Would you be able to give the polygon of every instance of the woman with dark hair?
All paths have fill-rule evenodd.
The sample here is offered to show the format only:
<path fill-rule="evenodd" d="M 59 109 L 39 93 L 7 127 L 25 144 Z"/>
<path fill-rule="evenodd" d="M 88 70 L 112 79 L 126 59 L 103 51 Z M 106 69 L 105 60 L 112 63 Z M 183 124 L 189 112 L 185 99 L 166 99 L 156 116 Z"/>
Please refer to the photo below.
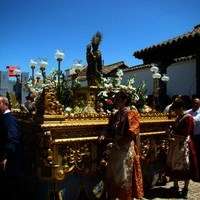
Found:
<path fill-rule="evenodd" d="M 143 187 L 142 171 L 141 169 L 139 151 L 136 144 L 137 137 L 139 137 L 140 119 L 139 113 L 135 110 L 130 110 L 131 97 L 128 93 L 124 92 L 120 92 L 116 94 L 115 100 L 115 104 L 118 110 L 110 116 L 108 126 L 107 134 L 104 136 L 100 136 L 100 141 L 104 140 L 108 141 L 107 147 L 109 150 L 109 156 L 108 160 L 105 184 L 105 188 L 108 195 L 112 200 L 118 198 L 121 200 L 131 200 L 134 198 L 142 198 L 144 194 Z"/>
<path fill-rule="evenodd" d="M 175 113 L 177 115 L 177 119 L 176 119 L 173 127 L 172 128 L 171 133 L 173 136 L 174 140 L 172 140 L 169 149 L 167 162 L 169 169 L 169 174 L 170 178 L 174 181 L 174 186 L 171 188 L 174 193 L 176 196 L 187 197 L 189 182 L 190 179 L 196 180 L 198 177 L 196 154 L 194 147 L 193 135 L 194 123 L 193 117 L 189 114 L 185 113 L 185 108 L 184 110 L 185 105 L 183 100 L 179 97 L 180 98 L 176 98 L 172 105 L 172 109 Z M 180 180 L 184 180 L 184 187 L 180 193 L 179 191 L 179 186 L 178 181 Z"/>

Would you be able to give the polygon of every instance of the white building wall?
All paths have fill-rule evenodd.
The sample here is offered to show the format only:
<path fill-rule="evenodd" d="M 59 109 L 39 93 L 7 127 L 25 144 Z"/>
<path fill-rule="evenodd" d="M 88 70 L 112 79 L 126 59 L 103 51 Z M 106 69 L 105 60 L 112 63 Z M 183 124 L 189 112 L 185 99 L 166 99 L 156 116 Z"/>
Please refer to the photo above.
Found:
<path fill-rule="evenodd" d="M 144 81 L 145 81 L 146 85 L 145 90 L 146 88 L 147 92 L 146 94 L 148 95 L 152 94 L 153 84 L 152 71 L 151 73 L 149 68 L 143 68 L 145 69 L 141 69 L 125 72 L 123 78 L 122 83 L 125 84 L 127 83 L 127 81 L 129 78 L 134 76 L 135 78 L 135 82 L 133 86 L 137 87 L 138 85 Z"/>
<path fill-rule="evenodd" d="M 21 77 L 22 85 L 21 92 L 21 96 L 22 104 L 24 104 L 26 100 L 26 96 L 29 94 L 26 92 L 25 91 L 25 82 L 26 84 L 29 79 L 29 73 L 27 72 L 22 72 Z"/>
<path fill-rule="evenodd" d="M 180 62 L 175 63 L 169 66 L 167 69 L 166 75 L 170 78 L 168 82 L 166 83 L 167 85 L 167 94 L 170 98 L 174 95 L 176 94 L 185 95 L 192 97 L 193 94 L 196 94 L 196 59 L 191 59 L 193 60 L 188 60 Z M 142 81 L 146 81 L 146 85 L 145 89 L 147 90 L 146 95 L 151 95 L 153 91 L 153 82 L 152 73 L 149 68 L 137 68 L 139 69 L 135 69 L 128 71 L 124 71 L 124 74 L 122 82 L 124 84 L 126 84 L 129 78 L 134 76 L 135 78 L 135 82 L 134 84 L 136 88 Z M 87 86 L 87 81 L 85 80 L 86 81 L 81 81 L 81 86 Z"/>
<path fill-rule="evenodd" d="M 144 81 L 146 82 L 146 86 L 145 88 L 147 89 L 147 93 L 145 94 L 149 95 L 152 94 L 153 83 L 152 74 L 150 71 L 149 67 L 148 69 L 141 69 L 137 70 L 129 71 L 124 72 L 123 78 L 122 80 L 122 84 L 126 85 L 129 78 L 135 77 L 135 82 L 133 86 L 137 87 L 140 83 Z M 87 85 L 87 79 L 84 80 L 80 82 L 81 86 L 82 87 L 86 87 Z M 68 84 L 70 87 L 71 81 L 71 80 L 68 80 Z"/>
<path fill-rule="evenodd" d="M 167 69 L 166 75 L 169 76 L 170 80 L 166 83 L 167 85 L 167 95 L 171 98 L 174 94 L 187 95 L 191 97 L 192 97 L 193 94 L 196 94 L 196 61 L 196 59 L 189 60 L 172 64 Z M 151 95 L 153 90 L 153 82 L 152 73 L 149 68 L 143 68 L 145 69 L 141 69 L 129 71 L 124 73 L 123 81 L 121 82 L 126 83 L 129 77 L 134 76 L 135 76 L 135 86 L 136 86 L 144 80 L 146 83 L 147 95 Z"/>
<path fill-rule="evenodd" d="M 0 94 L 4 96 L 6 96 L 7 92 L 11 92 L 11 93 L 15 94 L 14 87 L 16 84 L 16 79 L 10 80 L 9 79 L 8 72 L 6 71 L 0 71 Z M 22 84 L 21 91 L 17 91 L 20 93 L 21 93 L 22 103 L 26 102 L 25 101 L 25 97 L 29 94 L 26 92 L 25 92 L 24 88 L 24 84 L 27 83 L 27 82 L 29 78 L 29 74 L 28 72 L 24 72 L 21 74 L 21 78 Z"/>
<path fill-rule="evenodd" d="M 9 84 L 8 91 L 14 94 L 14 85 L 16 84 L 16 80 L 8 80 Z"/>
<path fill-rule="evenodd" d="M 9 86 L 8 77 L 8 72 L 2 71 L 0 71 L 0 94 L 4 96 L 6 96 L 6 94 L 8 90 Z"/>
<path fill-rule="evenodd" d="M 175 94 L 185 95 L 189 95 L 191 98 L 193 94 L 196 94 L 196 60 L 194 59 L 186 61 L 177 63 L 170 65 L 167 69 L 167 73 L 170 78 L 170 79 L 167 85 L 167 94 L 171 97 Z"/>

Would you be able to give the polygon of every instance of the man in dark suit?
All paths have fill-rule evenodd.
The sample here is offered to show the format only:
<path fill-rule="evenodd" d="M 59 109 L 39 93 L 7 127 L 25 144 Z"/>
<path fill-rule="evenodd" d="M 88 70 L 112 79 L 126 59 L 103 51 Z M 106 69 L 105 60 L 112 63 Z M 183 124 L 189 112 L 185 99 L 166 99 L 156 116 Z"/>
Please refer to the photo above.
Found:
<path fill-rule="evenodd" d="M 9 109 L 9 102 L 7 98 L 3 96 L 0 95 L 0 183 L 1 181 L 0 194 L 4 200 L 15 200 L 22 199 L 21 196 L 20 191 L 22 172 L 22 152 L 21 133 L 19 127 L 18 122 L 16 118 L 11 112 Z"/>

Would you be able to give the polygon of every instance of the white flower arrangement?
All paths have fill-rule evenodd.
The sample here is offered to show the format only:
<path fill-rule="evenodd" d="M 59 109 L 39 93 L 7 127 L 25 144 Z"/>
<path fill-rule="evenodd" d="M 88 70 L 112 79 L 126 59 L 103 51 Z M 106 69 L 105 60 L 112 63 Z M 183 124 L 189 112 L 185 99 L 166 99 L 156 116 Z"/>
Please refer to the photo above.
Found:
<path fill-rule="evenodd" d="M 143 107 L 144 107 L 147 96 L 145 94 L 145 85 L 146 85 L 144 81 L 137 87 L 135 87 L 133 86 L 135 82 L 135 77 L 132 77 L 128 80 L 126 85 L 123 85 L 122 83 L 123 71 L 120 69 L 119 68 L 116 74 L 117 75 L 112 78 L 103 78 L 102 80 L 103 90 L 98 94 L 99 102 L 100 102 L 99 105 L 102 109 L 103 107 L 104 112 L 109 113 L 114 109 L 115 109 L 114 100 L 115 94 L 120 91 L 124 91 L 130 94 L 131 96 L 131 108 L 136 108 L 140 111 L 142 111 Z"/>

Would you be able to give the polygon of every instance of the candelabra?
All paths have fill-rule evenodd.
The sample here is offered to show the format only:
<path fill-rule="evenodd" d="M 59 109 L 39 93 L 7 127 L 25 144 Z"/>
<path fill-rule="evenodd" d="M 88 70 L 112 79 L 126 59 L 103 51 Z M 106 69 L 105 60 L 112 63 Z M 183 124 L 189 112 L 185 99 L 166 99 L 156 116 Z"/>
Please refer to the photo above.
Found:
<path fill-rule="evenodd" d="M 155 112 L 156 110 L 156 99 L 159 95 L 159 88 L 160 90 L 159 83 L 160 78 L 163 82 L 167 83 L 169 81 L 169 77 L 164 74 L 162 76 L 159 72 L 159 68 L 153 64 L 152 63 L 152 67 L 150 69 L 151 73 L 152 71 L 153 85 L 153 91 L 152 98 L 153 96 L 152 103 L 152 107 Z"/>
<path fill-rule="evenodd" d="M 13 72 L 16 78 L 16 82 L 20 82 L 20 78 L 22 71 L 21 73 L 21 69 L 20 71 L 18 68 L 13 71 L 15 72 Z"/>
<path fill-rule="evenodd" d="M 32 82 L 33 84 L 35 80 L 34 73 L 35 67 L 37 66 L 37 62 L 36 62 L 32 59 L 31 58 L 29 65 L 30 63 L 30 66 L 32 70 L 32 78 L 31 76 L 32 80 Z"/>
<path fill-rule="evenodd" d="M 42 73 L 43 79 L 43 83 L 45 84 L 46 75 L 45 70 L 48 65 L 48 63 L 45 59 L 41 59 L 39 63 L 40 69 Z"/>
<path fill-rule="evenodd" d="M 64 58 L 65 54 L 59 50 L 56 50 L 55 57 L 55 58 L 58 62 L 58 72 L 57 70 L 58 80 L 57 86 L 58 90 L 58 98 L 60 101 L 61 91 L 61 87 L 60 78 L 62 73 L 60 69 L 61 63 L 61 62 Z"/>

